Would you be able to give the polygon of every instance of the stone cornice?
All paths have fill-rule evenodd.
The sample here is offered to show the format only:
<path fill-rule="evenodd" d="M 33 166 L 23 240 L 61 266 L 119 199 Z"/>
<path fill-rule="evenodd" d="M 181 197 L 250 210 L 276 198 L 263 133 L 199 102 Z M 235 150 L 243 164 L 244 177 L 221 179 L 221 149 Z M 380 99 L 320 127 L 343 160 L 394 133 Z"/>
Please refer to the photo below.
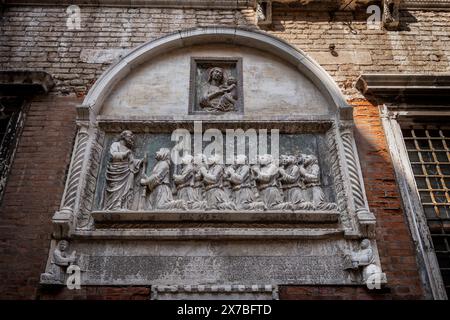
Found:
<path fill-rule="evenodd" d="M 15 94 L 26 95 L 36 93 L 48 93 L 54 85 L 54 81 L 49 73 L 42 71 L 13 70 L 0 70 L 0 92 L 15 93 Z"/>

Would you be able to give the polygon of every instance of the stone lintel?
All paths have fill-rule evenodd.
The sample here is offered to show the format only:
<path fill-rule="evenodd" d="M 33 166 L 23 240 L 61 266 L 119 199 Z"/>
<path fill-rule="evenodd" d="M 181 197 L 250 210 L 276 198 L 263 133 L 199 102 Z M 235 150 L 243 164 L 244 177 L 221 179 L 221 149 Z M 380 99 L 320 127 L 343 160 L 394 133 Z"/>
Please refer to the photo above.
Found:
<path fill-rule="evenodd" d="M 450 74 L 383 74 L 363 74 L 357 79 L 356 86 L 363 94 L 367 94 L 384 97 L 412 97 L 429 96 L 450 97 Z"/>

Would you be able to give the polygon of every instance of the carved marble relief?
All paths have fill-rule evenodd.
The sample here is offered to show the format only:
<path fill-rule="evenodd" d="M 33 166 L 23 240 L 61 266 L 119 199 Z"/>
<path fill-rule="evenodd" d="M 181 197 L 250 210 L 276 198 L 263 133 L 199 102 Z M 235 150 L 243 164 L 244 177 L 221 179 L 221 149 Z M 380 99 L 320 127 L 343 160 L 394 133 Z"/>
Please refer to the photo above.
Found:
<path fill-rule="evenodd" d="M 270 36 L 234 28 L 227 32 L 224 43 L 217 47 L 207 42 L 228 28 L 215 27 L 207 37 L 197 37 L 198 30 L 191 30 L 175 41 L 186 44 L 203 38 L 198 49 L 195 45 L 185 52 L 174 52 L 172 56 L 173 42 L 162 50 L 170 59 L 163 58 L 157 63 L 133 62 L 132 55 L 125 65 L 133 71 L 114 69 L 93 88 L 83 104 L 77 108 L 79 129 L 61 207 L 52 219 L 55 227 L 46 272 L 40 277 L 43 284 L 61 284 L 67 276 L 67 268 L 76 263 L 83 272 L 82 285 L 105 285 L 166 287 L 176 285 L 203 290 L 203 284 L 226 289 L 235 286 L 258 288 L 264 284 L 323 285 L 362 285 L 376 274 L 383 278 L 374 235 L 375 220 L 368 207 L 352 130 L 351 109 L 323 71 L 295 48 Z M 188 131 L 195 140 L 196 132 L 201 136 L 199 144 L 192 143 L 190 151 L 180 152 L 181 161 L 172 161 L 173 142 L 170 135 L 178 128 Z M 222 133 L 224 154 L 205 151 L 212 140 L 204 140 L 209 129 Z M 227 149 L 227 129 L 245 131 L 243 144 L 236 138 L 232 151 Z M 270 11 L 260 11 L 259 24 L 269 20 Z M 248 87 L 244 107 L 243 66 Z M 269 129 L 280 130 L 277 139 L 267 135 Z M 204 129 L 196 130 L 196 121 L 205 123 Z M 173 71 L 182 68 L 182 76 L 173 77 Z M 251 154 L 249 145 L 258 145 L 257 152 Z M 70 239 L 71 251 L 67 242 L 54 243 L 62 239 Z M 190 70 L 189 92 L 185 80 Z M 260 149 L 260 139 L 266 141 L 265 148 Z M 255 131 L 254 139 L 247 135 L 251 130 Z M 273 153 L 273 145 L 277 145 L 279 150 Z M 248 49 L 240 50 L 249 41 Z M 185 60 L 191 59 L 190 69 Z M 140 51 L 135 56 L 144 57 Z"/>
<path fill-rule="evenodd" d="M 242 84 L 242 60 L 239 58 L 192 58 L 191 67 L 190 100 L 190 105 L 189 110 L 191 114 L 200 113 L 226 113 L 235 112 L 242 113 L 243 109 Z"/>
<path fill-rule="evenodd" d="M 282 154 L 279 159 L 275 159 L 269 154 L 259 155 L 256 164 L 251 164 L 245 154 L 236 154 L 231 165 L 222 164 L 221 157 L 214 155 L 207 157 L 202 154 L 192 155 L 184 154 L 181 160 L 181 165 L 175 167 L 171 159 L 171 148 L 162 147 L 154 153 L 153 166 L 148 168 L 148 176 L 145 169 L 149 163 L 146 154 L 141 159 L 135 155 L 134 146 L 135 137 L 131 131 L 125 130 L 118 136 L 117 141 L 110 143 L 106 168 L 104 172 L 104 185 L 102 194 L 101 209 L 106 211 L 193 210 L 227 210 L 253 211 L 276 210 L 292 211 L 299 210 L 314 210 L 329 211 L 338 209 L 335 203 L 326 201 L 320 178 L 321 171 L 317 156 L 310 154 Z"/>
<path fill-rule="evenodd" d="M 62 240 L 58 242 L 57 246 L 54 250 L 51 259 L 50 266 L 46 273 L 41 274 L 41 282 L 45 283 L 60 284 L 64 284 L 66 270 L 69 265 L 75 264 L 77 260 L 76 251 L 68 252 L 69 246 L 69 242 L 65 240 Z"/>
<path fill-rule="evenodd" d="M 134 137 L 131 131 L 126 130 L 121 133 L 119 141 L 112 143 L 109 151 L 111 158 L 106 171 L 106 186 L 104 196 L 104 210 L 117 210 L 138 209 L 140 197 L 139 196 L 139 189 L 136 185 L 136 176 L 141 170 L 146 159 L 135 159 L 133 154 L 134 142 Z"/>
<path fill-rule="evenodd" d="M 344 251 L 344 269 L 352 273 L 353 278 L 360 276 L 362 281 L 368 285 L 373 284 L 380 284 L 385 282 L 386 275 L 382 273 L 381 269 L 376 263 L 376 258 L 371 242 L 367 239 L 363 239 L 360 244 L 360 249 L 356 251 L 350 251 L 348 250 Z"/>

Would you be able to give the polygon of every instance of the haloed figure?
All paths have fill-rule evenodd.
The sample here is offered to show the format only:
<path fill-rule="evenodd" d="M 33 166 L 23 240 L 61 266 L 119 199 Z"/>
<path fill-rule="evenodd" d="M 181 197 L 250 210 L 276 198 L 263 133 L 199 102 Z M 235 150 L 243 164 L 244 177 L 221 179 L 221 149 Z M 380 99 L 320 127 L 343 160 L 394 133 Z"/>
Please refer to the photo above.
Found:
<path fill-rule="evenodd" d="M 133 154 L 134 144 L 134 136 L 131 131 L 126 130 L 121 133 L 118 141 L 112 143 L 109 151 L 111 158 L 106 170 L 106 185 L 103 202 L 103 210 L 120 210 L 137 209 L 139 197 L 138 195 L 139 191 L 136 178 L 146 159 L 135 159 Z"/>
<path fill-rule="evenodd" d="M 214 67 L 209 72 L 207 82 L 203 85 L 200 103 L 200 107 L 207 111 L 220 112 L 234 111 L 237 98 L 237 84 L 236 79 L 231 76 L 225 80 L 224 71 L 221 67 Z"/>

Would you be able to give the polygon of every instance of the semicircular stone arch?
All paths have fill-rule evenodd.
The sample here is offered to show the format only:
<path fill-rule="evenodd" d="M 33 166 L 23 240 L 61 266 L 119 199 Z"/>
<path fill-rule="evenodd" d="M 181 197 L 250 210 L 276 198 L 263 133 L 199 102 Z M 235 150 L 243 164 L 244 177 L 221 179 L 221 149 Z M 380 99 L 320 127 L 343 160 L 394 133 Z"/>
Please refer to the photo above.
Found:
<path fill-rule="evenodd" d="M 338 115 L 343 119 L 351 119 L 351 108 L 346 102 L 337 85 L 324 69 L 305 53 L 282 40 L 265 33 L 236 28 L 216 27 L 207 27 L 181 31 L 144 44 L 128 53 L 106 71 L 96 82 L 87 95 L 79 114 L 89 115 L 92 122 L 98 115 L 117 116 L 117 110 L 122 108 L 143 119 L 146 114 L 159 115 L 176 114 L 181 116 L 188 113 L 189 88 L 191 61 L 192 57 L 242 57 L 244 115 L 262 111 L 271 115 Z"/>

